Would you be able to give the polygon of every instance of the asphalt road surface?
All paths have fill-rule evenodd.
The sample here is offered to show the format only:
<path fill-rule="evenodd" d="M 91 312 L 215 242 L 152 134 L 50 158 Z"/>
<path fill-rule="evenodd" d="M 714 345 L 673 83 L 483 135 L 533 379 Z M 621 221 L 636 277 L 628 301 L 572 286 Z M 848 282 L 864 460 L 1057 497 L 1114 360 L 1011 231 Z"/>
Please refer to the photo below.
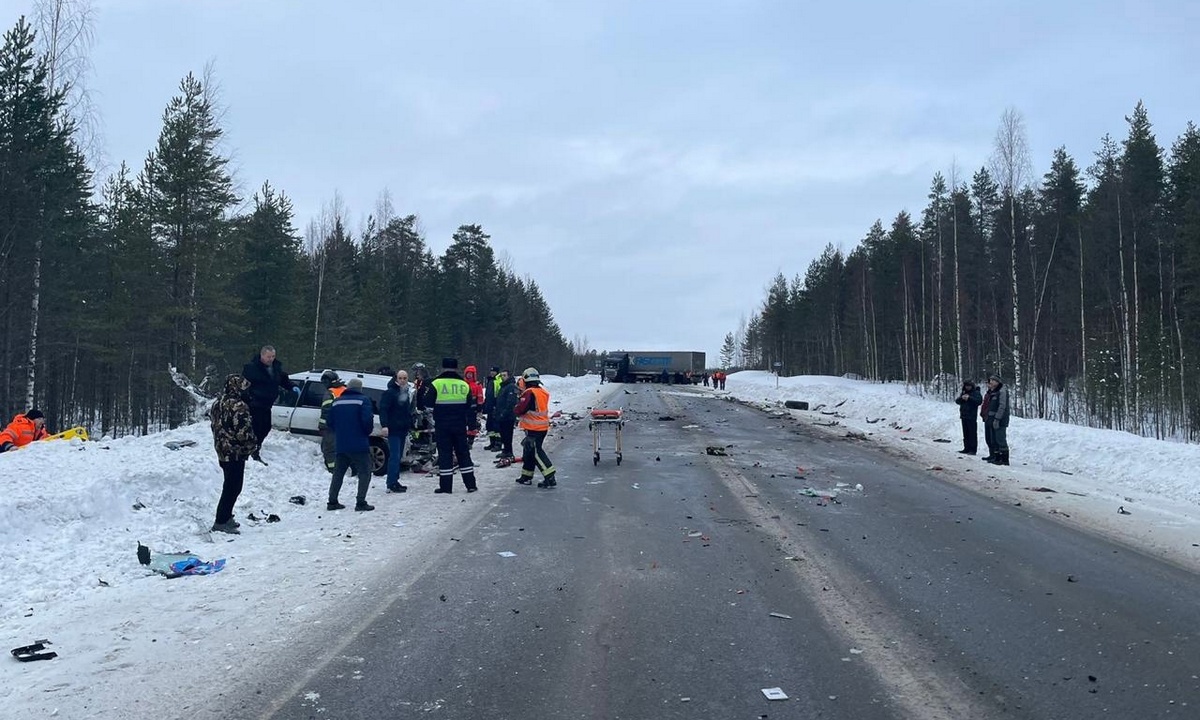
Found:
<path fill-rule="evenodd" d="M 495 506 L 449 537 L 423 569 L 360 621 L 358 635 L 292 660 L 294 678 L 273 697 L 248 699 L 230 717 L 345 719 L 422 717 L 512 719 L 829 718 L 864 720 L 903 718 L 1135 719 L 1200 717 L 1200 582 L 1189 572 L 988 498 L 858 439 L 816 434 L 806 423 L 687 389 L 642 385 L 612 396 L 626 411 L 623 464 L 614 463 L 611 428 L 604 428 L 601 462 L 593 466 L 592 435 L 585 420 L 567 428 L 551 451 L 560 475 L 557 489 L 483 487 Z M 780 688 L 788 699 L 768 700 L 765 688 Z"/>

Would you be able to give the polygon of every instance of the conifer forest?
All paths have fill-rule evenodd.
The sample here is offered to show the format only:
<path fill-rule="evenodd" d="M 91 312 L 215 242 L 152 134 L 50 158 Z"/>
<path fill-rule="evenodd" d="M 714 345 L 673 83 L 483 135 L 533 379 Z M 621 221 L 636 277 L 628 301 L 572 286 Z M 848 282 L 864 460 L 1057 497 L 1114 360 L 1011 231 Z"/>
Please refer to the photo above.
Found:
<path fill-rule="evenodd" d="M 539 366 L 545 372 L 567 373 L 578 365 L 534 279 L 497 257 L 486 231 L 477 224 L 461 225 L 440 257 L 430 251 L 416 215 L 395 211 L 385 192 L 368 219 L 355 229 L 337 197 L 301 231 L 286 192 L 263 178 L 247 198 L 235 190 L 209 74 L 184 76 L 174 97 L 165 98 L 160 132 L 141 163 L 122 162 L 104 178 L 98 177 L 87 156 L 79 98 L 68 79 L 73 57 L 63 46 L 78 35 L 69 25 L 21 20 L 4 34 L 0 54 L 0 410 L 6 418 L 33 406 L 44 410 L 53 428 L 80 424 L 110 434 L 143 433 L 185 422 L 190 403 L 167 369 L 174 368 L 196 381 L 239 371 L 264 344 L 275 345 L 288 372 L 327 367 L 367 370 L 424 362 L 435 372 L 443 355 L 459 356 L 467 363 Z"/>

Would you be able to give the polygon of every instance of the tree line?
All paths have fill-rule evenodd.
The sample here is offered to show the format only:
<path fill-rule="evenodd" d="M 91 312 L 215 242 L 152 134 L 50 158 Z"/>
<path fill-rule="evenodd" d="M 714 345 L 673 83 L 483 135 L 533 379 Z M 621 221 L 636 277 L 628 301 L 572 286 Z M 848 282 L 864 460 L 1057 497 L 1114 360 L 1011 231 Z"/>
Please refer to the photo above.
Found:
<path fill-rule="evenodd" d="M 430 251 L 416 215 L 396 213 L 385 193 L 361 229 L 350 229 L 345 206 L 336 198 L 300 234 L 288 196 L 265 181 L 247 201 L 238 196 L 221 140 L 220 110 L 211 73 L 187 75 L 163 110 L 161 134 L 138 170 L 125 163 L 99 184 L 80 142 L 81 120 L 71 112 L 77 87 L 57 75 L 56 55 L 24 18 L 5 34 L 0 49 L 0 410 L 10 415 L 37 405 L 57 428 L 79 423 L 106 434 L 144 433 L 186 421 L 189 402 L 167 372 L 171 366 L 195 379 L 239 371 L 263 343 L 276 345 L 287 370 L 332 367 L 372 370 L 424 361 L 436 372 L 441 356 L 452 355 L 480 365 L 537 366 L 544 372 L 567 372 L 584 364 L 563 335 L 536 282 L 497 259 L 489 235 L 477 224 L 461 225 L 440 257 Z"/>
<path fill-rule="evenodd" d="M 887 225 L 877 220 L 848 254 L 830 243 L 800 277 L 775 276 L 759 309 L 726 337 L 721 358 L 726 364 L 798 374 L 854 374 L 874 380 L 913 383 L 948 392 L 961 380 L 999 372 L 1011 388 L 1018 415 L 1107 427 L 1146 435 L 1195 439 L 1200 425 L 1200 309 L 1200 131 L 1191 122 L 1167 151 L 1158 144 L 1146 108 L 1140 101 L 1126 120 L 1128 132 L 1121 141 L 1106 135 L 1085 169 L 1062 146 L 1053 152 L 1048 170 L 1039 180 L 1032 175 L 1023 120 L 1013 109 L 1003 115 L 989 162 L 968 177 L 955 167 L 932 178 L 926 206 L 917 218 L 903 210 Z"/>

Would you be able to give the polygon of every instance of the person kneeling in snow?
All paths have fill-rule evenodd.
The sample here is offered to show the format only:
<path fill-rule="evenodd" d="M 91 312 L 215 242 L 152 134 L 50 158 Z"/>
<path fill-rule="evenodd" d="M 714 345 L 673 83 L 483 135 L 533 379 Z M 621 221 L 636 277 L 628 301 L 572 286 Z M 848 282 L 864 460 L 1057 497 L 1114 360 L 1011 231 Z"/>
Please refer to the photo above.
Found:
<path fill-rule="evenodd" d="M 258 439 L 254 431 L 250 409 L 247 401 L 250 382 L 239 374 L 229 374 L 222 392 L 210 410 L 210 416 L 215 448 L 224 476 L 222 491 L 217 507 L 215 522 L 210 530 L 239 535 L 239 524 L 233 518 L 233 508 L 243 487 L 246 460 L 258 450 Z"/>
<path fill-rule="evenodd" d="M 32 409 L 26 413 L 16 415 L 11 422 L 0 434 L 0 452 L 16 449 L 24 446 L 34 441 L 43 439 L 47 437 L 44 414 L 39 409 Z"/>

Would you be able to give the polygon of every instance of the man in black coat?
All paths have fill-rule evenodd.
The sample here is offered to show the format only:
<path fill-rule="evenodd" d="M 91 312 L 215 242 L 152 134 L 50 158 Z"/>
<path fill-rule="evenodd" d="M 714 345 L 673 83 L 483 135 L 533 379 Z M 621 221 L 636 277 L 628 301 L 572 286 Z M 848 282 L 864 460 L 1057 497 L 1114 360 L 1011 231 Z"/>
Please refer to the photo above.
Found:
<path fill-rule="evenodd" d="M 253 431 L 257 440 L 258 447 L 252 455 L 255 460 L 262 461 L 260 454 L 262 444 L 271 429 L 271 410 L 277 399 L 280 388 L 299 393 L 299 387 L 292 382 L 277 359 L 275 348 L 269 345 L 264 345 L 257 356 L 253 357 L 243 368 L 242 374 L 249 382 L 249 406 Z"/>
<path fill-rule="evenodd" d="M 502 380 L 499 392 L 496 397 L 494 411 L 496 428 L 500 438 L 500 446 L 501 452 L 497 460 L 507 463 L 514 461 L 513 437 L 516 419 L 515 408 L 520 396 L 520 392 L 513 377 L 507 371 L 500 374 Z"/>
<path fill-rule="evenodd" d="M 964 380 L 960 394 L 955 403 L 959 405 L 963 436 L 963 449 L 958 452 L 963 454 L 976 455 L 978 443 L 977 430 L 977 420 L 980 406 L 982 402 L 981 390 L 970 379 Z"/>

